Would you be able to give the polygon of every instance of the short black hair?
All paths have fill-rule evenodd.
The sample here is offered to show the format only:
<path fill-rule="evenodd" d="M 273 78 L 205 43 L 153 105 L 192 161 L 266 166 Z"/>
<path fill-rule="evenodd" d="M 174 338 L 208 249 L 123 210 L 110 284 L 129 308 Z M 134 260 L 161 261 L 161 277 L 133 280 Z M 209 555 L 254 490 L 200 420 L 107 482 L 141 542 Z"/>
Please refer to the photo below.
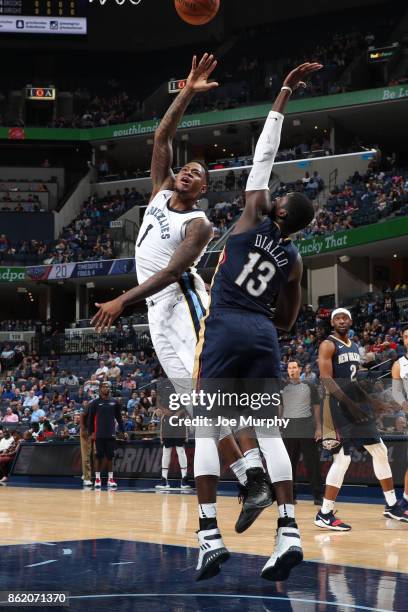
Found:
<path fill-rule="evenodd" d="M 206 179 L 207 189 L 208 190 L 209 189 L 210 177 L 209 170 L 206 164 L 203 160 L 195 159 L 193 159 L 188 162 L 189 163 L 196 163 L 200 165 L 204 170 Z"/>
<path fill-rule="evenodd" d="M 306 227 L 313 220 L 315 211 L 314 210 L 312 202 L 304 194 L 297 192 L 289 192 L 287 195 L 287 203 L 286 208 L 287 212 L 287 216 L 283 219 L 281 221 L 283 228 L 288 234 L 292 234 Z"/>
<path fill-rule="evenodd" d="M 403 327 L 401 331 L 402 335 L 407 331 L 408 331 L 408 325 L 407 325 Z"/>

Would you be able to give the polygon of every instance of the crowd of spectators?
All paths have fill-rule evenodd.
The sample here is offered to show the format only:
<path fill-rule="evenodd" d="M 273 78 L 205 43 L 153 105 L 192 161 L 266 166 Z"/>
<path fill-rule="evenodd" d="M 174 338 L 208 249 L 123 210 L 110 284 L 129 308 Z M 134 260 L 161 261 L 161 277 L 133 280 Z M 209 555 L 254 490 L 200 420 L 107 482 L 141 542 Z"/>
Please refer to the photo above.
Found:
<path fill-rule="evenodd" d="M 316 212 L 315 218 L 310 225 L 298 234 L 298 238 L 305 239 L 313 236 L 320 235 L 351 229 L 358 226 L 372 224 L 392 215 L 403 216 L 408 215 L 408 170 L 395 170 L 388 172 L 373 170 L 369 169 L 366 174 L 362 175 L 357 171 L 344 183 L 333 188 L 329 195 Z"/>
<path fill-rule="evenodd" d="M 128 353 L 113 353 L 105 348 L 100 351 L 93 350 L 79 358 L 75 364 L 76 371 L 64 368 L 64 361 L 55 355 L 48 359 L 42 359 L 35 352 L 24 357 L 18 367 L 8 371 L 0 385 L 0 441 L 12 427 L 24 435 L 24 439 L 42 441 L 54 439 L 64 440 L 80 435 L 80 415 L 93 399 L 97 398 L 100 384 L 109 380 L 112 387 L 112 395 L 120 401 L 127 439 L 157 434 L 161 413 L 157 400 L 155 385 L 164 375 L 153 350 Z"/>
<path fill-rule="evenodd" d="M 78 435 L 81 410 L 97 397 L 100 383 L 110 381 L 113 396 L 120 402 L 128 438 L 157 434 L 161 413 L 157 405 L 156 387 L 163 379 L 164 375 L 153 349 L 112 351 L 110 346 L 104 345 L 100 348 L 90 346 L 86 354 L 61 357 L 53 351 L 44 359 L 38 353 L 24 354 L 18 366 L 4 370 L 3 382 L 0 388 L 1 426 L 6 429 L 23 427 L 30 439 L 43 440 L 54 438 L 65 439 Z M 374 393 L 386 400 L 393 410 L 384 421 L 379 417 L 378 425 L 385 431 L 407 433 L 406 417 L 391 397 L 389 374 L 393 361 L 405 353 L 402 341 L 402 330 L 408 319 L 408 304 L 398 305 L 395 296 L 407 285 L 400 284 L 392 291 L 388 289 L 381 293 L 364 295 L 349 306 L 353 314 L 353 324 L 349 335 L 358 348 L 363 368 L 363 374 Z M 281 375 L 285 376 L 288 361 L 297 360 L 302 368 L 302 379 L 319 384 L 319 374 L 317 361 L 319 345 L 330 332 L 330 309 L 322 306 L 315 311 L 312 306 L 303 305 L 293 332 L 280 335 Z M 124 332 L 125 327 L 118 323 L 119 335 Z M 5 345 L 2 354 L 10 352 L 10 346 Z"/>

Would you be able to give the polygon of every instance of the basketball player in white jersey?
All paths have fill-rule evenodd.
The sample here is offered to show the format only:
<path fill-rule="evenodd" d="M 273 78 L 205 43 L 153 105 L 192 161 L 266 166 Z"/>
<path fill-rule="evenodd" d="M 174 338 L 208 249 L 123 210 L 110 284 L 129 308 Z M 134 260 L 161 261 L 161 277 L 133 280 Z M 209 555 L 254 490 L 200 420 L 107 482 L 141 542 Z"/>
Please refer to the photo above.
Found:
<path fill-rule="evenodd" d="M 99 331 L 109 328 L 125 307 L 146 299 L 148 307 L 148 318 L 152 342 L 161 365 L 178 393 L 190 392 L 194 365 L 195 349 L 200 327 L 200 321 L 207 309 L 208 299 L 203 281 L 196 271 L 195 266 L 213 235 L 212 226 L 205 214 L 197 205 L 197 200 L 207 191 L 208 171 L 200 161 L 189 161 L 175 177 L 171 168 L 173 157 L 172 142 L 183 114 L 196 93 L 205 92 L 217 87 L 219 83 L 207 81 L 217 65 L 213 56 L 206 53 L 199 63 L 193 58 L 192 67 L 184 89 L 179 93 L 163 118 L 155 134 L 151 167 L 152 193 L 136 242 L 135 257 L 139 285 L 109 302 L 95 305 L 100 308 L 90 323 Z M 246 530 L 264 508 L 273 503 L 272 492 L 263 469 L 259 449 L 251 449 L 243 456 L 229 429 L 225 427 L 221 430 L 219 448 L 224 460 L 232 469 L 241 484 L 247 487 L 247 498 L 240 517 Z M 209 452 L 213 449 L 210 443 Z"/>
<path fill-rule="evenodd" d="M 402 336 L 404 345 L 406 350 L 406 354 L 394 362 L 392 369 L 392 392 L 394 400 L 399 404 L 408 415 L 408 327 L 404 327 Z M 408 468 L 405 474 L 404 491 L 403 496 L 393 514 L 392 518 L 395 518 L 404 522 L 408 522 Z"/>

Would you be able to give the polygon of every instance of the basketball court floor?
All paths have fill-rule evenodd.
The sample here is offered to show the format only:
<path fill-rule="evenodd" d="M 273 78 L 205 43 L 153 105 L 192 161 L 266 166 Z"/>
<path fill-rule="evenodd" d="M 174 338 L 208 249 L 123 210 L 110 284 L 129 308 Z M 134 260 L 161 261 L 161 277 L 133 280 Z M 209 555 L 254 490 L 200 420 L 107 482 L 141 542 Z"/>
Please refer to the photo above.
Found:
<path fill-rule="evenodd" d="M 301 501 L 296 505 L 297 518 L 302 533 L 305 562 L 293 571 L 289 580 L 283 583 L 271 583 L 259 578 L 260 570 L 273 549 L 276 520 L 276 505 L 266 510 L 246 533 L 239 535 L 234 532 L 234 522 L 240 509 L 235 496 L 220 496 L 218 506 L 219 522 L 226 544 L 233 554 L 219 576 L 209 581 L 195 583 L 197 511 L 195 493 L 157 492 L 153 489 L 106 491 L 8 486 L 0 489 L 0 590 L 5 604 L 4 591 L 48 591 L 69 593 L 69 610 L 116 610 L 175 610 L 179 612 L 192 610 L 287 611 L 361 610 L 402 612 L 408 610 L 408 525 L 382 518 L 383 505 L 376 503 L 338 503 L 338 512 L 342 519 L 352 524 L 352 531 L 345 533 L 335 533 L 321 530 L 312 524 L 316 509 L 311 501 Z"/>

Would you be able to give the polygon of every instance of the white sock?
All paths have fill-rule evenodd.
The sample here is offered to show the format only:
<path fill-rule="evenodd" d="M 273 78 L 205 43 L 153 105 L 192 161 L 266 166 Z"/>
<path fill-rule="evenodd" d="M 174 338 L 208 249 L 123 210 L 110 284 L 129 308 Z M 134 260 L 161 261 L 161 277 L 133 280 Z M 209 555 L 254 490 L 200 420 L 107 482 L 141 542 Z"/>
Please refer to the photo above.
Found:
<path fill-rule="evenodd" d="M 166 481 L 167 480 L 168 474 L 168 468 L 162 468 L 162 479 L 163 477 Z"/>
<path fill-rule="evenodd" d="M 389 491 L 384 491 L 384 495 L 386 502 L 388 506 L 394 506 L 397 502 L 395 491 L 396 490 L 391 490 Z"/>
<path fill-rule="evenodd" d="M 246 471 L 249 467 L 245 458 L 244 457 L 239 459 L 229 466 L 234 473 L 240 484 L 245 486 L 245 485 L 247 481 Z"/>
<path fill-rule="evenodd" d="M 101 473 L 99 472 L 95 472 L 95 479 L 99 479 L 100 481 L 101 477 Z"/>
<path fill-rule="evenodd" d="M 278 506 L 279 516 L 281 518 L 295 518 L 294 505 L 295 504 L 285 504 L 287 503 Z"/>
<path fill-rule="evenodd" d="M 199 504 L 199 518 L 215 518 L 216 516 L 216 503 L 209 503 L 205 504 Z"/>
<path fill-rule="evenodd" d="M 183 480 L 187 475 L 187 468 L 181 468 L 181 474 Z"/>
<path fill-rule="evenodd" d="M 404 491 L 403 496 L 403 498 L 406 499 L 404 500 L 408 502 L 408 493 L 405 493 Z"/>
<path fill-rule="evenodd" d="M 332 500 L 328 500 L 330 499 L 323 498 L 323 503 L 321 508 L 321 512 L 324 514 L 326 514 L 332 511 L 333 511 L 335 502 Z"/>
<path fill-rule="evenodd" d="M 244 457 L 247 463 L 248 467 L 247 469 L 250 468 L 263 468 L 260 452 L 258 448 L 254 448 L 249 450 L 244 453 Z"/>
<path fill-rule="evenodd" d="M 108 479 L 112 479 L 113 481 L 113 472 L 108 472 Z"/>

